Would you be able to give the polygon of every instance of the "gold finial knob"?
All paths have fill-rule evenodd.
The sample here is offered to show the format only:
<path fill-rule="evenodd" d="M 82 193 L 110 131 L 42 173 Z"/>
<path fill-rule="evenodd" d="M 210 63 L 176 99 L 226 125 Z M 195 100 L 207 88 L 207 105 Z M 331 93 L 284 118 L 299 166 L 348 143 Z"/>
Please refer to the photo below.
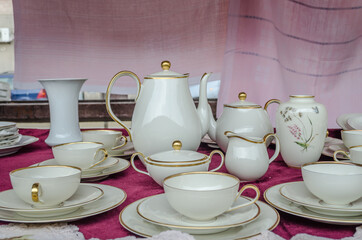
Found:
<path fill-rule="evenodd" d="M 169 70 L 171 66 L 171 63 L 169 61 L 165 60 L 166 61 L 162 61 L 161 66 L 163 70 Z"/>
<path fill-rule="evenodd" d="M 238 96 L 239 100 L 244 101 L 245 101 L 245 100 L 247 96 L 248 95 L 244 92 L 241 92 L 241 94 L 240 92 Z"/>
<path fill-rule="evenodd" d="M 173 142 L 172 145 L 173 149 L 176 150 L 181 150 L 182 146 L 182 145 L 181 141 L 177 140 Z"/>

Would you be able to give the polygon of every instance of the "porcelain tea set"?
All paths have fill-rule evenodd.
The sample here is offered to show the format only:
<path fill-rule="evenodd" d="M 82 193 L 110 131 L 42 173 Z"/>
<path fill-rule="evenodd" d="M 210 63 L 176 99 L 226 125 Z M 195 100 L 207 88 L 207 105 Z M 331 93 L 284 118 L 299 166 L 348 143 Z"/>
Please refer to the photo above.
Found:
<path fill-rule="evenodd" d="M 239 230 L 262 225 L 262 219 L 269 219 L 267 229 L 272 229 L 279 223 L 279 215 L 272 207 L 258 200 L 261 192 L 255 185 L 247 184 L 240 189 L 240 181 L 254 181 L 263 177 L 270 165 L 280 153 L 288 167 L 301 168 L 303 181 L 275 185 L 264 192 L 264 198 L 270 205 L 287 212 L 315 220 L 342 222 L 338 217 L 343 218 L 362 215 L 362 189 L 358 185 L 362 179 L 362 146 L 362 130 L 342 130 L 342 139 L 347 149 L 334 151 L 334 162 L 318 162 L 327 136 L 327 112 L 323 105 L 314 101 L 314 97 L 309 95 L 292 95 L 288 102 L 282 103 L 276 99 L 268 100 L 264 107 L 246 100 L 247 94 L 240 92 L 239 101 L 224 105 L 223 114 L 215 122 L 206 94 L 208 74 L 204 74 L 201 79 L 199 105 L 196 109 L 188 87 L 188 74 L 181 74 L 171 71 L 171 63 L 165 60 L 161 63 L 162 71 L 146 76 L 142 84 L 137 75 L 129 71 L 121 71 L 110 80 L 106 95 L 106 107 L 109 115 L 127 131 L 128 137 L 123 136 L 119 130 L 91 130 L 81 132 L 82 140 L 52 145 L 54 158 L 27 168 L 15 170 L 9 174 L 14 189 L 0 193 L 0 209 L 17 209 L 16 213 L 25 217 L 40 216 L 47 220 L 74 212 L 81 207 L 104 200 L 108 203 L 114 203 L 111 193 L 121 198 L 117 206 L 123 202 L 127 195 L 108 186 L 82 184 L 80 180 L 93 178 L 97 180 L 112 173 L 122 171 L 130 165 L 138 172 L 149 176 L 164 189 L 165 193 L 139 200 L 124 208 L 120 215 L 120 222 L 127 229 L 137 234 L 151 235 L 162 229 L 175 229 L 194 234 L 202 234 L 209 239 L 243 237 Z M 131 130 L 112 111 L 110 97 L 113 86 L 117 80 L 124 76 L 128 76 L 135 80 L 138 89 Z M 222 149 L 213 151 L 208 155 L 197 152 L 201 139 L 207 134 Z M 267 110 L 272 103 L 279 104 L 276 114 L 276 134 L 273 129 Z M 135 150 L 129 162 L 112 156 L 121 154 L 127 146 Z M 215 154 L 219 155 L 220 161 L 216 168 L 209 170 L 209 166 Z M 254 198 L 240 196 L 248 188 L 255 192 Z M 13 205 L 2 201 L 4 193 L 12 196 Z M 275 144 L 275 153 L 270 157 L 266 148 L 271 144 Z M 224 164 L 230 174 L 217 172 Z M 339 162 L 341 154 L 353 163 Z M 296 206 L 303 206 L 309 211 L 306 215 Z M 321 215 L 332 216 L 338 219 L 327 220 Z M 92 212 L 83 214 L 89 216 L 96 213 Z M 57 142 L 52 134 L 52 142 Z M 136 156 L 141 160 L 137 164 Z M 141 223 L 143 229 L 137 229 Z M 103 207 L 100 212 L 107 210 Z"/>

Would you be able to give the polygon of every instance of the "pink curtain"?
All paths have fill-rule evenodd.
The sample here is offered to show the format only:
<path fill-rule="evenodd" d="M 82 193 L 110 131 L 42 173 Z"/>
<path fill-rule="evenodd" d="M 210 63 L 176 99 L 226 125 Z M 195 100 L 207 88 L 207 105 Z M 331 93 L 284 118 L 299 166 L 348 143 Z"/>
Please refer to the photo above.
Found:
<path fill-rule="evenodd" d="M 255 102 L 263 106 L 266 101 L 272 98 L 277 98 L 286 102 L 291 94 L 310 94 L 315 95 L 317 101 L 325 105 L 328 111 L 329 127 L 337 127 L 336 118 L 343 113 L 361 112 L 362 88 L 362 1 L 348 0 L 341 1 L 335 0 L 324 1 L 312 0 L 242 0 L 231 0 L 228 17 L 228 28 L 221 87 L 219 94 L 218 115 L 222 112 L 222 104 L 236 101 L 239 91 L 245 91 L 248 95 L 248 100 Z M 269 109 L 273 112 L 277 107 Z"/>
<path fill-rule="evenodd" d="M 14 0 L 15 44 L 15 70 L 14 83 L 16 88 L 29 88 L 40 87 L 36 80 L 43 78 L 84 77 L 89 79 L 82 89 L 104 92 L 112 76 L 122 70 L 132 70 L 141 78 L 149 74 L 161 71 L 160 64 L 162 60 L 170 60 L 172 65 L 171 70 L 182 73 L 190 73 L 191 79 L 189 84 L 198 83 L 204 72 L 215 72 L 221 73 L 226 34 L 228 1 L 210 0 L 159 0 L 155 1 L 143 0 L 44 0 L 18 1 Z M 119 85 L 118 92 L 129 93 L 135 92 L 136 86 L 132 80 L 124 79 Z"/>

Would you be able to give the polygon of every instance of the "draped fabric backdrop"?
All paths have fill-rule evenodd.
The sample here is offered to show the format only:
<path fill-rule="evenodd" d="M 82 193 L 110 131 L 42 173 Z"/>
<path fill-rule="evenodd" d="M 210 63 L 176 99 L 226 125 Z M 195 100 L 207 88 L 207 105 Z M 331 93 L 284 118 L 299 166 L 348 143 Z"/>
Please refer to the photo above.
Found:
<path fill-rule="evenodd" d="M 32 88 L 39 85 L 36 80 L 41 78 L 84 77 L 88 78 L 84 88 L 89 90 L 104 91 L 110 79 L 116 72 L 126 69 L 136 72 L 141 78 L 147 74 L 159 71 L 161 61 L 167 59 L 172 63 L 172 70 L 183 73 L 189 72 L 191 76 L 190 84 L 197 83 L 203 72 L 215 72 L 213 79 L 221 78 L 218 106 L 218 116 L 222 112 L 223 104 L 236 101 L 239 92 L 244 91 L 248 94 L 248 100 L 262 105 L 271 98 L 277 98 L 287 102 L 289 94 L 311 94 L 316 96 L 316 101 L 326 105 L 328 111 L 329 127 L 336 127 L 335 119 L 342 113 L 361 112 L 362 88 L 362 0 L 272 0 L 232 0 L 228 1 L 216 0 L 160 0 L 156 1 L 140 0 L 44 0 L 14 1 L 15 37 L 15 68 L 14 85 L 19 88 Z M 135 83 L 129 80 L 122 80 L 117 91 L 127 93 L 135 91 Z M 275 106 L 270 108 L 271 116 L 275 110 Z"/>
<path fill-rule="evenodd" d="M 362 112 L 362 38 L 362 1 L 348 0 L 341 1 L 335 0 L 322 1 L 316 0 L 305 0 L 301 1 L 293 0 L 231 0 L 228 15 L 228 27 L 221 86 L 218 105 L 218 115 L 222 110 L 223 103 L 236 101 L 239 91 L 245 91 L 248 95 L 248 100 L 255 102 L 263 106 L 266 101 L 272 98 L 277 98 L 283 101 L 288 101 L 289 95 L 298 94 L 308 94 L 315 95 L 317 101 L 327 106 L 328 113 L 329 127 L 336 127 L 336 118 L 343 113 Z M 276 106 L 269 109 L 272 116 L 276 109 Z"/>

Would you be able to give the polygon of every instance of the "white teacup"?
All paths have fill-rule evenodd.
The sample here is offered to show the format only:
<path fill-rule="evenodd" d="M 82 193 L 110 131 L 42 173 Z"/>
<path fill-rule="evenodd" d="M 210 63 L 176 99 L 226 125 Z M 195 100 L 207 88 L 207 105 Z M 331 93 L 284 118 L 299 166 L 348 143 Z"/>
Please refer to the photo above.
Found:
<path fill-rule="evenodd" d="M 362 145 L 358 145 L 360 146 L 353 146 L 349 148 L 349 153 L 343 150 L 339 150 L 335 151 L 333 157 L 335 161 L 340 161 L 337 156 L 338 154 L 342 154 L 343 155 L 348 159 L 349 159 L 354 163 L 360 165 L 362 165 Z M 344 158 L 343 160 L 345 160 Z"/>
<path fill-rule="evenodd" d="M 362 197 L 362 189 L 361 185 L 362 179 L 362 167 L 353 164 L 338 162 L 316 162 L 303 165 L 302 168 L 302 174 L 304 182 L 308 190 L 314 195 L 328 204 L 335 205 L 347 205 L 356 200 Z"/>
<path fill-rule="evenodd" d="M 60 165 L 66 165 L 78 167 L 82 169 L 88 169 L 93 167 L 99 164 L 105 160 L 108 156 L 108 152 L 104 148 L 102 143 L 94 142 L 74 142 L 72 143 L 68 143 L 57 145 L 52 147 L 53 154 L 56 162 Z M 101 156 L 100 152 L 103 152 L 103 156 Z"/>
<path fill-rule="evenodd" d="M 186 216 L 192 219 L 202 221 L 211 219 L 225 212 L 232 211 L 252 204 L 257 201 L 260 195 L 259 189 L 253 185 L 245 185 L 238 192 L 240 182 L 238 178 L 230 174 L 213 172 L 190 172 L 177 174 L 165 178 L 163 184 L 166 197 L 171 207 L 181 214 Z M 256 197 L 249 202 L 248 203 L 235 206 L 232 206 L 235 201 L 245 189 L 253 189 L 256 193 Z"/>
<path fill-rule="evenodd" d="M 352 147 L 353 146 L 362 145 L 362 130 L 342 130 L 341 133 L 341 137 L 345 146 L 348 148 Z"/>
<path fill-rule="evenodd" d="M 56 207 L 69 198 L 75 193 L 79 186 L 81 178 L 81 169 L 68 166 L 38 166 L 36 167 L 31 167 L 23 168 L 11 171 L 10 174 L 11 183 L 16 194 L 21 199 L 37 208 L 45 208 Z"/>
<path fill-rule="evenodd" d="M 88 130 L 82 131 L 82 133 L 83 141 L 88 142 L 99 142 L 103 144 L 105 149 L 108 151 L 109 150 L 115 150 L 121 148 L 127 144 L 127 137 L 123 136 L 121 131 L 111 130 L 106 129 L 104 130 Z"/>

